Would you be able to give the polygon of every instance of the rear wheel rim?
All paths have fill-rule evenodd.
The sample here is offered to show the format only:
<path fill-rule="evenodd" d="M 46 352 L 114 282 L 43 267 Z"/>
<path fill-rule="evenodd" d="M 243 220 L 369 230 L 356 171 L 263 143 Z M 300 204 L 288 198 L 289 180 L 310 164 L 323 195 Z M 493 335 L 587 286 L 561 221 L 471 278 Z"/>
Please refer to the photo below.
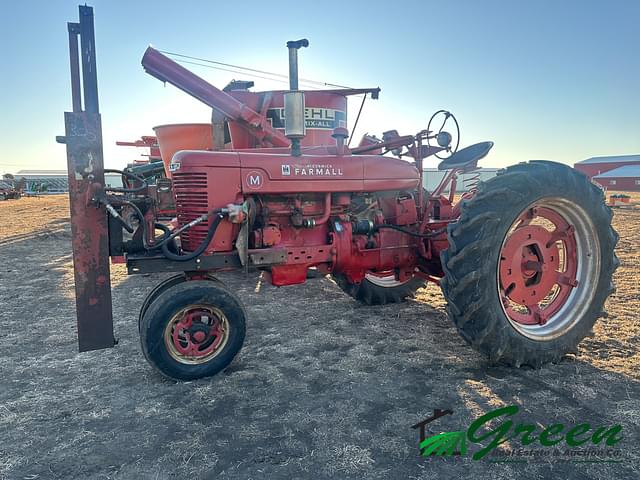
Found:
<path fill-rule="evenodd" d="M 179 363 L 190 365 L 197 365 L 206 363 L 218 355 L 225 347 L 229 338 L 229 320 L 219 308 L 209 305 L 190 305 L 176 312 L 167 324 L 164 331 L 164 337 L 165 345 L 170 356 Z"/>
<path fill-rule="evenodd" d="M 525 209 L 510 227 L 502 243 L 497 272 L 497 285 L 503 311 L 513 328 L 526 337 L 539 341 L 552 340 L 567 333 L 585 314 L 591 303 L 596 292 L 600 269 L 600 247 L 594 223 L 584 209 L 567 199 L 554 197 L 539 200 Z"/>

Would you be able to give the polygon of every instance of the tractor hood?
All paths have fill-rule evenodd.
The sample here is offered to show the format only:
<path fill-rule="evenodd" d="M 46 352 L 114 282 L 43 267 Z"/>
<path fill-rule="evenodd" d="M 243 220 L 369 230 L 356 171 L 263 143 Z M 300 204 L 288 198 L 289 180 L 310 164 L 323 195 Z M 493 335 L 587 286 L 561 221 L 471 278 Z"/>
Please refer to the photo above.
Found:
<path fill-rule="evenodd" d="M 183 151 L 176 153 L 171 164 L 172 172 L 184 172 L 188 171 L 209 172 L 211 185 L 221 182 L 239 182 L 243 193 L 247 194 L 274 193 L 336 192 L 350 192 L 416 190 L 420 182 L 419 170 L 411 163 L 393 158 L 374 155 L 304 155 L 297 157 L 281 154 L 233 152 Z M 229 172 L 229 167 L 235 167 L 239 171 L 228 178 L 216 174 L 216 169 L 224 169 L 226 176 Z"/>

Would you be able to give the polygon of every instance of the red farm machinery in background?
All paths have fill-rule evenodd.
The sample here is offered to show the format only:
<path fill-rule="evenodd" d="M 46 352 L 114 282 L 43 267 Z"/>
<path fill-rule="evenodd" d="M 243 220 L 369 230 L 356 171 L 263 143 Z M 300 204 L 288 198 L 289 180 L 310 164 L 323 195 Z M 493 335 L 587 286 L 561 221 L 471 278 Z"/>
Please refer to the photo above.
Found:
<path fill-rule="evenodd" d="M 603 313 L 604 302 L 613 289 L 611 279 L 618 262 L 613 251 L 617 240 L 601 191 L 573 169 L 550 161 L 534 161 L 509 167 L 487 182 L 480 182 L 461 196 L 455 195 L 458 175 L 473 171 L 494 144 L 485 142 L 458 149 L 459 131 L 455 117 L 447 111 L 436 112 L 425 129 L 406 136 L 392 130 L 378 138 L 365 135 L 356 147 L 347 146 L 347 96 L 360 93 L 378 98 L 379 88 L 302 91 L 298 88 L 298 51 L 309 46 L 308 40 L 288 41 L 290 90 L 251 92 L 252 82 L 233 82 L 221 91 L 155 49 L 148 48 L 141 61 L 147 73 L 186 92 L 212 108 L 212 123 L 156 127 L 161 162 L 130 166 L 122 172 L 124 187 L 105 187 L 96 77 L 92 8 L 80 6 L 80 23 L 69 23 L 73 111 L 65 114 L 66 135 L 58 139 L 67 146 L 79 339 L 81 351 L 114 346 L 109 259 L 125 262 L 129 274 L 176 272 L 148 295 L 139 314 L 141 345 L 146 358 L 161 373 L 174 379 L 192 379 L 216 374 L 230 364 L 244 342 L 246 314 L 240 300 L 212 275 L 217 271 L 259 269 L 277 286 L 304 283 L 311 268 L 331 277 L 350 296 L 366 305 L 403 301 L 428 282 L 439 284 L 448 303 L 447 312 L 464 339 L 495 362 L 539 366 L 573 350 Z M 423 161 L 437 156 L 445 176 L 434 192 L 423 189 Z"/>

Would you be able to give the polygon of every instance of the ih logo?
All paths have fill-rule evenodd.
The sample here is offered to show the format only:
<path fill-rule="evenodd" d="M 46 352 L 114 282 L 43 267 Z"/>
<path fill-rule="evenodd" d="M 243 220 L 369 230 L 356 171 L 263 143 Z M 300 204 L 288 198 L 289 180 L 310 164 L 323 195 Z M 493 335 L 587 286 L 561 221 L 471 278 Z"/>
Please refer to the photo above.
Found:
<path fill-rule="evenodd" d="M 256 190 L 262 188 L 263 184 L 263 177 L 261 173 L 256 171 L 250 171 L 246 177 L 246 184 L 248 188 Z"/>
<path fill-rule="evenodd" d="M 291 174 L 291 169 L 290 165 L 286 165 L 284 163 L 281 167 L 281 174 L 284 176 L 290 176 Z"/>

